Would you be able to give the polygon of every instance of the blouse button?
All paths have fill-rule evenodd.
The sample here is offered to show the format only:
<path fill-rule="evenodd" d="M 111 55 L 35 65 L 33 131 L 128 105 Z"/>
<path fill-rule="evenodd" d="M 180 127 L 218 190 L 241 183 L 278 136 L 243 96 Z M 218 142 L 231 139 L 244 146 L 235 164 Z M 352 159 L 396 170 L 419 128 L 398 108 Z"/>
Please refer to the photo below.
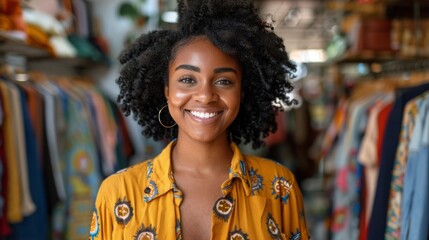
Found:
<path fill-rule="evenodd" d="M 147 187 L 144 189 L 144 193 L 149 194 L 151 191 L 149 187 Z"/>

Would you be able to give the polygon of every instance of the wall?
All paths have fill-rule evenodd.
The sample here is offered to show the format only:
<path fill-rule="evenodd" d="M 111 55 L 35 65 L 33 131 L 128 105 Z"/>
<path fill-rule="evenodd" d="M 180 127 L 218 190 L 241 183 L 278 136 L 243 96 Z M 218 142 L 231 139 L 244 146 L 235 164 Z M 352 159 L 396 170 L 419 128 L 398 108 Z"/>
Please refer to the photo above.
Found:
<path fill-rule="evenodd" d="M 117 9 L 123 0 L 92 0 L 94 12 L 94 17 L 100 21 L 100 33 L 107 39 L 110 48 L 109 57 L 112 60 L 111 67 L 105 71 L 97 72 L 96 78 L 98 78 L 101 86 L 105 91 L 108 94 L 115 100 L 119 92 L 119 90 L 115 82 L 119 75 L 120 65 L 117 59 L 124 47 L 124 43 L 128 33 L 134 29 L 133 24 L 127 19 L 122 18 L 117 15 Z M 155 156 L 160 150 L 162 146 L 160 142 L 155 142 L 142 136 L 141 132 L 141 128 L 132 117 L 126 118 L 127 124 L 130 130 L 129 132 L 135 146 L 136 153 L 130 163 L 135 163 Z M 156 29 L 158 22 L 158 0 L 146 0 L 143 11 L 148 15 L 152 16 L 145 27 L 139 31 L 145 32 Z"/>
<path fill-rule="evenodd" d="M 92 0 L 93 5 L 94 17 L 100 21 L 101 34 L 107 39 L 110 49 L 109 57 L 112 61 L 112 65 L 106 72 L 98 73 L 98 77 L 102 86 L 111 96 L 116 98 L 118 91 L 115 81 L 118 76 L 120 66 L 117 59 L 124 47 L 125 40 L 128 33 L 133 30 L 133 24 L 128 19 L 122 18 L 117 15 L 117 9 L 123 0 Z M 158 0 L 146 0 L 143 11 L 152 16 L 153 16 L 149 21 L 147 26 L 142 30 L 143 32 L 152 30 L 156 28 L 157 24 L 158 4 Z"/>

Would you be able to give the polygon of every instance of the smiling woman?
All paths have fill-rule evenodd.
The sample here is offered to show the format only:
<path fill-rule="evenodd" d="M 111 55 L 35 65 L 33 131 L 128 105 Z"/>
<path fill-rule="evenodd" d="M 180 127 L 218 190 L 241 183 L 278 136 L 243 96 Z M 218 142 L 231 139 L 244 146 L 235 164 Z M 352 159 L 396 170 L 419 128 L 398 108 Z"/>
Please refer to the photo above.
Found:
<path fill-rule="evenodd" d="M 90 235 L 92 239 L 257 239 L 309 239 L 304 215 L 303 200 L 294 176 L 287 168 L 267 159 L 243 155 L 236 144 L 252 142 L 255 148 L 262 145 L 262 138 L 276 130 L 275 114 L 282 109 L 272 102 L 281 101 L 290 105 L 295 102 L 285 95 L 292 90 L 289 80 L 294 65 L 290 62 L 281 39 L 270 30 L 270 26 L 262 21 L 251 3 L 247 1 L 232 1 L 210 0 L 206 1 L 179 1 L 179 29 L 153 32 L 141 36 L 120 58 L 123 68 L 117 82 L 120 88 L 119 102 L 126 114 L 134 113 L 138 121 L 144 128 L 144 134 L 159 139 L 167 138 L 172 140 L 159 156 L 133 166 L 107 178 L 100 188 L 96 201 Z M 160 115 L 170 114 L 175 123 L 164 123 Z"/>
<path fill-rule="evenodd" d="M 175 58 L 171 63 L 169 69 L 169 79 L 168 84 L 165 88 L 165 93 L 171 115 L 179 126 L 177 146 L 183 143 L 188 146 L 193 142 L 203 142 L 209 144 L 217 145 L 227 139 L 227 130 L 238 114 L 240 106 L 241 94 L 241 69 L 236 58 L 228 55 L 221 51 L 216 47 L 205 37 L 200 37 L 193 40 L 178 50 Z"/>

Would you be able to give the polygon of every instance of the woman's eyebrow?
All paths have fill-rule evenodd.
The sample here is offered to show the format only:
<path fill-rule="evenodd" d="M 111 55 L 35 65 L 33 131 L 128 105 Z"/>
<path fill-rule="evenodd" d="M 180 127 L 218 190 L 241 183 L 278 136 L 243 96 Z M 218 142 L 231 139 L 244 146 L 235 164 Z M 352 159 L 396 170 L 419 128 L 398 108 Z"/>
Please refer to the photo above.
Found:
<path fill-rule="evenodd" d="M 180 69 L 183 69 L 192 71 L 199 72 L 201 71 L 200 68 L 192 65 L 180 65 L 174 69 L 176 70 L 176 71 Z"/>
<path fill-rule="evenodd" d="M 198 72 L 202 71 L 199 69 L 201 68 L 192 65 L 182 64 L 184 65 L 180 65 L 174 69 L 176 70 L 183 69 Z M 214 73 L 232 72 L 237 73 L 237 72 L 234 68 L 226 67 L 219 67 L 214 69 Z"/>
<path fill-rule="evenodd" d="M 214 69 L 214 73 L 219 73 L 228 72 L 232 72 L 237 73 L 237 72 L 234 68 L 226 67 L 222 67 Z"/>

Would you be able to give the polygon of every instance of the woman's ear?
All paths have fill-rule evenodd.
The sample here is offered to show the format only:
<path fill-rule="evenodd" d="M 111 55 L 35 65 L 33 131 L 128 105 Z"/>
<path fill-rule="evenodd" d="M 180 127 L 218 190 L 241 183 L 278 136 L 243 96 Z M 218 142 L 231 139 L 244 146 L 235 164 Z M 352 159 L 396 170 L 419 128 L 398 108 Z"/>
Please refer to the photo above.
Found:
<path fill-rule="evenodd" d="M 164 94 L 168 102 L 169 90 L 168 86 L 165 86 L 164 89 Z"/>

